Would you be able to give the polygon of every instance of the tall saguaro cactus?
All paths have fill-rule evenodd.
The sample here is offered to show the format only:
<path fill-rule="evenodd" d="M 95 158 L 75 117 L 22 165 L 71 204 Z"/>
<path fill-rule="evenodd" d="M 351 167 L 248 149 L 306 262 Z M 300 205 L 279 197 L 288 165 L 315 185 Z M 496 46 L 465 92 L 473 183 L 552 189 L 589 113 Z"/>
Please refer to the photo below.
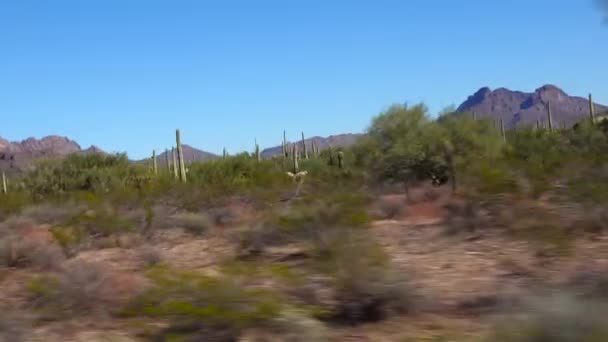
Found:
<path fill-rule="evenodd" d="M 156 174 L 158 173 L 158 169 L 156 153 L 155 150 L 153 150 L 152 157 L 153 173 Z"/>
<path fill-rule="evenodd" d="M 337 154 L 338 163 L 338 167 L 341 169 L 345 168 L 344 167 L 344 153 L 341 151 L 340 150 Z"/>
<path fill-rule="evenodd" d="M 595 122 L 595 109 L 593 101 L 592 96 L 593 95 L 589 94 L 589 111 L 591 123 L 594 124 Z"/>
<path fill-rule="evenodd" d="M 255 156 L 257 161 L 260 162 L 261 160 L 261 155 L 259 146 L 257 142 L 257 139 L 255 139 Z"/>
<path fill-rule="evenodd" d="M 547 103 L 547 108 L 548 124 L 548 128 L 551 133 L 553 130 L 552 112 L 551 106 L 551 102 L 549 100 Z"/>
<path fill-rule="evenodd" d="M 168 149 L 165 149 L 165 159 L 167 172 L 170 172 L 171 170 L 171 164 L 170 160 L 169 153 Z"/>
<path fill-rule="evenodd" d="M 333 166 L 335 163 L 333 151 L 333 148 L 331 144 L 330 144 L 328 148 L 328 153 L 329 157 L 328 161 L 328 165 Z"/>
<path fill-rule="evenodd" d="M 227 156 L 226 148 L 224 146 L 222 153 L 222 159 L 225 160 Z"/>
<path fill-rule="evenodd" d="M 8 193 L 7 182 L 6 176 L 4 170 L 2 173 L 2 192 L 3 194 L 7 194 Z"/>
<path fill-rule="evenodd" d="M 179 168 L 179 178 L 182 182 L 186 182 L 187 181 L 186 177 L 185 162 L 183 152 L 183 148 L 182 148 L 180 131 L 178 128 L 176 131 L 176 140 Z"/>
<path fill-rule="evenodd" d="M 173 167 L 174 178 L 177 179 L 179 178 L 178 168 L 177 155 L 174 147 L 172 147 L 171 152 L 172 153 Z"/>
<path fill-rule="evenodd" d="M 506 143 L 506 135 L 504 126 L 504 122 L 502 118 L 500 120 L 500 124 L 501 134 L 503 138 L 503 139 Z"/>
<path fill-rule="evenodd" d="M 299 181 L 299 184 L 297 189 L 296 190 L 296 196 L 299 192 L 300 186 L 304 180 L 304 176 L 308 175 L 307 174 L 307 171 L 300 171 L 299 167 L 298 158 L 299 160 L 299 155 L 297 147 L 297 144 L 292 144 L 291 149 L 292 166 L 292 170 L 289 172 L 287 172 L 287 175 L 292 178 L 293 178 L 294 181 Z"/>
<path fill-rule="evenodd" d="M 301 133 L 302 141 L 302 145 L 303 155 L 306 160 L 308 160 L 308 150 L 306 145 L 304 133 L 302 131 Z"/>
<path fill-rule="evenodd" d="M 292 151 L 293 173 L 295 175 L 299 173 L 298 154 L 297 144 L 293 144 L 292 147 Z"/>
<path fill-rule="evenodd" d="M 283 134 L 283 141 L 282 145 L 283 149 L 283 157 L 286 158 L 288 157 L 288 149 L 286 137 L 286 132 L 284 129 Z"/>

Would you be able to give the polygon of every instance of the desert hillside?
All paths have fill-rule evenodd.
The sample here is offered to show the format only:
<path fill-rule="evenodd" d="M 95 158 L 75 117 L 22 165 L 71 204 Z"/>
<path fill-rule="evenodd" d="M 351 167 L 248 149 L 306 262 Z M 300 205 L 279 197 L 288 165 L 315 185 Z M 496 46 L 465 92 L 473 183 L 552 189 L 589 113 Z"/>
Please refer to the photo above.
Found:
<path fill-rule="evenodd" d="M 348 144 L 311 148 L 308 140 L 286 144 L 286 152 L 263 157 L 260 151 L 204 160 L 186 159 L 188 149 L 178 143 L 177 162 L 133 163 L 126 156 L 101 153 L 74 153 L 38 164 L 17 174 L 4 174 L 0 198 L 0 341 L 519 341 L 554 341 L 553 336 L 572 335 L 567 341 L 603 341 L 608 335 L 603 319 L 608 312 L 608 271 L 607 190 L 608 122 L 585 117 L 572 127 L 532 127 L 501 131 L 490 118 L 455 113 L 433 120 L 423 106 L 395 106 L 375 117 L 365 135 Z"/>

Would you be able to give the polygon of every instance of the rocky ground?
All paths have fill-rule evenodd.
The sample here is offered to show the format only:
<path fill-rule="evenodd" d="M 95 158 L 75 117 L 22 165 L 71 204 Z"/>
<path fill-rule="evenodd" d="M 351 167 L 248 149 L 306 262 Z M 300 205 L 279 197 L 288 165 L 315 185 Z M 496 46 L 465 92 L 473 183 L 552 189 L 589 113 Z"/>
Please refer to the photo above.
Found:
<path fill-rule="evenodd" d="M 446 234 L 445 220 L 448 214 L 443 205 L 450 199 L 442 195 L 431 199 L 421 199 L 407 205 L 403 194 L 380 197 L 382 203 L 395 203 L 392 218 L 374 221 L 371 230 L 373 235 L 388 254 L 400 273 L 405 275 L 422 300 L 413 312 L 378 322 L 371 322 L 356 326 L 330 326 L 330 340 L 341 341 L 473 341 L 484 336 L 508 306 L 539 288 L 567 286 L 583 275 L 605 270 L 608 266 L 608 237 L 581 238 L 568 253 L 558 254 L 546 253 L 533 242 L 512 238 L 490 229 L 458 234 Z M 27 320 L 31 313 L 24 304 L 32 278 L 54 267 L 51 254 L 43 256 L 49 263 L 31 267 L 13 267 L 0 269 L 0 302 L 9 307 L 21 309 L 6 313 L 0 321 L 0 331 L 5 330 L 5 341 L 18 337 L 9 332 L 27 331 L 26 341 L 143 341 L 140 333 L 149 322 L 142 322 L 135 319 L 120 319 L 108 314 L 104 308 L 116 306 L 132 297 L 147 285 L 144 271 L 149 264 L 159 261 L 179 269 L 203 271 L 212 274 L 219 263 L 235 258 L 237 251 L 230 227 L 215 227 L 203 236 L 196 237 L 178 228 L 166 230 L 147 241 L 145 245 L 136 241 L 137 237 L 122 236 L 120 241 L 113 241 L 108 248 L 92 248 L 78 253 L 75 257 L 60 262 L 63 266 L 84 261 L 104 267 L 105 292 L 101 291 L 94 310 L 86 316 L 60 320 Z M 297 244 L 265 249 L 263 257 L 274 262 L 289 262 L 303 257 Z M 49 240 L 48 227 L 42 226 L 20 227 L 21 244 L 34 244 L 41 240 Z M 253 333 L 243 336 L 242 341 L 283 340 L 276 336 L 265 339 Z"/>

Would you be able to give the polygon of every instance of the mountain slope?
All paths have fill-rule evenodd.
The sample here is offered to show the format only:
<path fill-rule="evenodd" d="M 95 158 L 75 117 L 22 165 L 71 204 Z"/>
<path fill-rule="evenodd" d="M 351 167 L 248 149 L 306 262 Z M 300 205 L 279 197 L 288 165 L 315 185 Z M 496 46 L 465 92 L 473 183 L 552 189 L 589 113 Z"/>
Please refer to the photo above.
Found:
<path fill-rule="evenodd" d="M 339 134 L 337 135 L 333 135 L 326 137 L 321 137 L 317 136 L 305 139 L 306 146 L 310 149 L 313 141 L 317 147 L 321 150 L 327 149 L 330 145 L 335 148 L 346 147 L 354 144 L 363 134 Z M 282 145 L 276 146 L 264 149 L 261 153 L 263 158 L 270 158 L 282 154 Z M 301 143 L 301 140 L 298 140 L 297 143 Z"/>
<path fill-rule="evenodd" d="M 201 161 L 212 160 L 220 157 L 215 154 L 195 148 L 187 144 L 183 144 L 182 147 L 185 162 L 187 163 L 197 161 Z M 158 155 L 158 159 L 159 163 L 165 163 L 165 158 L 166 152 L 163 152 Z M 169 160 L 172 161 L 171 149 L 168 153 Z"/>
<path fill-rule="evenodd" d="M 12 171 L 16 172 L 25 168 L 33 162 L 43 158 L 58 158 L 66 156 L 73 153 L 81 153 L 85 154 L 92 153 L 105 153 L 96 146 L 92 146 L 86 149 L 82 149 L 79 144 L 69 138 L 55 135 L 51 135 L 38 139 L 31 137 L 19 142 L 10 142 L 0 137 L 0 169 Z"/>
<path fill-rule="evenodd" d="M 512 128 L 519 125 L 527 125 L 536 124 L 538 119 L 546 126 L 547 118 L 547 104 L 551 104 L 553 122 L 557 126 L 564 124 L 571 125 L 589 116 L 589 108 L 588 99 L 569 95 L 559 88 L 553 85 L 545 85 L 530 93 L 509 90 L 505 88 L 499 88 L 493 91 L 486 87 L 481 88 L 458 107 L 457 112 L 474 112 L 476 116 L 482 118 L 503 119 L 506 128 Z M 599 104 L 595 104 L 596 113 L 605 112 L 608 107 Z"/>

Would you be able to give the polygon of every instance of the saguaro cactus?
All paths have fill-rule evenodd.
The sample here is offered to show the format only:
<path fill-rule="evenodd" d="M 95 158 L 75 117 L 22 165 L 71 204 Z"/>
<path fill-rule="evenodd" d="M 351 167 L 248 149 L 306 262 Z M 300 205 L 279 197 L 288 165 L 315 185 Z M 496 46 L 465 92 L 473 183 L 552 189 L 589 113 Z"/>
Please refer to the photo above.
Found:
<path fill-rule="evenodd" d="M 257 161 L 260 162 L 261 160 L 261 155 L 259 146 L 257 142 L 257 139 L 255 139 L 255 156 Z"/>
<path fill-rule="evenodd" d="M 153 150 L 152 157 L 153 173 L 156 174 L 158 173 L 158 169 L 157 162 L 156 154 L 155 150 Z"/>
<path fill-rule="evenodd" d="M 593 95 L 589 94 L 589 110 L 591 123 L 594 124 L 595 122 L 595 109 L 593 101 L 592 96 Z"/>
<path fill-rule="evenodd" d="M 542 122 L 538 119 L 537 118 L 536 125 L 536 129 L 539 130 L 542 128 L 541 123 Z"/>
<path fill-rule="evenodd" d="M 176 131 L 176 139 L 177 149 L 179 168 L 179 177 L 182 182 L 187 182 L 186 175 L 185 162 L 183 152 L 183 148 L 182 148 L 180 131 L 178 128 Z"/>
<path fill-rule="evenodd" d="M 453 146 L 450 141 L 444 139 L 443 143 L 444 155 L 446 162 L 448 165 L 450 176 L 451 182 L 452 192 L 456 192 L 456 175 L 454 161 L 454 150 Z"/>
<path fill-rule="evenodd" d="M 169 153 L 168 149 L 165 149 L 165 159 L 167 172 L 170 172 L 171 168 L 171 165 L 170 160 Z"/>
<path fill-rule="evenodd" d="M 500 124 L 501 134 L 503 138 L 503 139 L 506 143 L 506 135 L 505 133 L 504 122 L 502 118 L 500 120 Z"/>
<path fill-rule="evenodd" d="M 2 173 L 2 192 L 3 194 L 7 194 L 8 193 L 7 182 L 6 176 L 4 170 Z"/>
<path fill-rule="evenodd" d="M 292 170 L 294 174 L 297 174 L 299 171 L 298 157 L 298 153 L 297 144 L 293 144 L 292 149 L 292 156 L 293 168 Z"/>
<path fill-rule="evenodd" d="M 222 159 L 225 160 L 227 156 L 226 148 L 224 146 L 222 154 Z"/>
<path fill-rule="evenodd" d="M 174 147 L 172 147 L 171 151 L 172 155 L 173 165 L 173 170 L 174 176 L 177 180 L 179 177 L 178 168 L 177 155 Z"/>
<path fill-rule="evenodd" d="M 328 165 L 333 166 L 335 163 L 333 151 L 333 148 L 331 144 L 330 144 L 328 148 L 328 153 L 329 157 L 328 161 Z"/>
<path fill-rule="evenodd" d="M 345 168 L 344 167 L 344 153 L 341 151 L 340 150 L 337 154 L 338 163 L 338 167 L 341 169 Z"/>
<path fill-rule="evenodd" d="M 303 177 L 307 175 L 307 171 L 301 171 L 299 170 L 298 155 L 297 144 L 292 144 L 291 149 L 292 166 L 292 170 L 289 172 L 287 172 L 287 175 L 291 177 L 296 181 L 296 180 L 303 181 Z M 298 192 L 299 190 L 295 191 Z"/>
<path fill-rule="evenodd" d="M 551 107 L 551 103 L 549 100 L 547 103 L 547 108 L 548 124 L 548 128 L 550 132 L 553 131 L 552 113 Z"/>
<path fill-rule="evenodd" d="M 286 137 L 286 132 L 284 129 L 283 134 L 283 141 L 282 146 L 284 159 L 288 157 L 288 149 Z"/>
<path fill-rule="evenodd" d="M 303 132 L 301 132 L 302 140 L 302 145 L 303 155 L 306 160 L 308 160 L 308 152 L 305 140 L 305 137 Z"/>

